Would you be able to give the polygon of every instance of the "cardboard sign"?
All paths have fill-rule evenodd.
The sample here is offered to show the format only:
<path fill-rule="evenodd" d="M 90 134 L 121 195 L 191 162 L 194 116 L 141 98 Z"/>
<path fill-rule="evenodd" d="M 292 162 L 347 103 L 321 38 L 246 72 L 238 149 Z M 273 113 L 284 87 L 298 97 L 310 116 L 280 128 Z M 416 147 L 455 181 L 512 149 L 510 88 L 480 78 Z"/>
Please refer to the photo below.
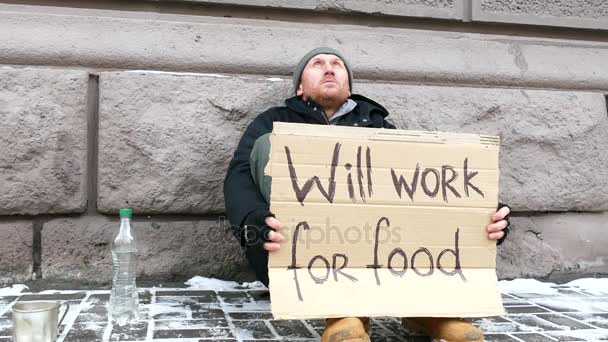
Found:
<path fill-rule="evenodd" d="M 269 272 L 272 313 L 277 319 L 297 319 L 354 316 L 394 316 L 478 317 L 504 314 L 495 269 L 496 243 L 488 239 L 486 229 L 497 206 L 499 137 L 460 134 L 280 123 L 275 122 L 271 139 L 271 156 L 265 172 L 272 177 L 271 210 L 284 226 L 281 232 L 284 238 L 280 251 L 270 253 Z"/>

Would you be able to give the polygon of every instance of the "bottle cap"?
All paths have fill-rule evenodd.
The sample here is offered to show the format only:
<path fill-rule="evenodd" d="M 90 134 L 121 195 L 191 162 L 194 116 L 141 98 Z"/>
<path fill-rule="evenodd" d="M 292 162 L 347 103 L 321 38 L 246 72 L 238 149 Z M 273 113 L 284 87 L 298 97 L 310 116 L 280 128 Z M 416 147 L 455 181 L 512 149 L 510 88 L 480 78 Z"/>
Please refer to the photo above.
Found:
<path fill-rule="evenodd" d="M 120 216 L 120 217 L 131 218 L 132 216 L 132 209 L 128 208 L 121 208 L 119 212 Z"/>

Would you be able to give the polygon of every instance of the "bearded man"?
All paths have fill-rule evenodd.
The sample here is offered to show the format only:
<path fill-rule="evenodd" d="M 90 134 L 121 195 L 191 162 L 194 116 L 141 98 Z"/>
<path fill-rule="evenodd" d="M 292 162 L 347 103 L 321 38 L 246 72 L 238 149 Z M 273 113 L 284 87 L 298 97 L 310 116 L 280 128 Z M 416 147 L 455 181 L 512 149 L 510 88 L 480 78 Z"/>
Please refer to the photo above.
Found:
<path fill-rule="evenodd" d="M 285 106 L 271 108 L 258 115 L 246 129 L 231 160 L 224 184 L 225 205 L 228 218 L 251 266 L 260 281 L 269 287 L 268 270 L 268 254 L 280 250 L 282 238 L 280 234 L 281 224 L 269 210 L 271 177 L 264 175 L 264 169 L 269 159 L 269 138 L 274 122 L 283 122 L 395 129 L 394 125 L 387 121 L 388 111 L 381 105 L 363 96 L 352 94 L 352 70 L 342 54 L 331 48 L 321 47 L 312 50 L 305 55 L 296 66 L 293 76 L 295 96 L 285 100 Z M 464 319 L 452 318 L 420 317 L 416 318 L 402 318 L 402 323 L 410 329 L 421 330 L 433 338 L 450 342 L 471 341 L 484 341 L 482 332 Z M 321 342 L 337 342 L 341 341 L 358 342 L 369 341 L 369 319 L 365 317 L 328 318 Z M 504 205 L 499 205 L 497 212 L 492 217 L 493 223 L 487 226 L 488 238 L 501 244 L 508 232 L 508 216 L 510 209 Z"/>

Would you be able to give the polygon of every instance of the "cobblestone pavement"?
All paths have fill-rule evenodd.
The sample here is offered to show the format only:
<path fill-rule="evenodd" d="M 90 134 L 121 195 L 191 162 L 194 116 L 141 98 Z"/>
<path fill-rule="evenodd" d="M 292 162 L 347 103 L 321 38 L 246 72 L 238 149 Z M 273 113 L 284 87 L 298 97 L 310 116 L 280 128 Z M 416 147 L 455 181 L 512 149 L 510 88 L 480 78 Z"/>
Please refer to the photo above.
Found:
<path fill-rule="evenodd" d="M 23 293 L 13 296 L 0 297 L 0 342 L 10 341 L 12 333 L 11 307 L 16 301 L 41 300 L 55 300 L 68 301 L 71 306 L 61 328 L 58 342 L 103 341 L 173 341 L 188 342 L 208 340 L 225 341 L 317 341 L 324 328 L 324 320 L 288 321 L 272 320 L 268 292 L 260 290 L 211 291 L 205 290 L 153 288 L 140 290 L 140 321 L 123 328 L 108 324 L 106 304 L 109 298 L 109 291 L 46 291 L 42 294 Z M 608 340 L 608 289 L 590 292 L 562 285 L 555 287 L 556 292 L 552 295 L 536 293 L 503 293 L 503 301 L 508 314 L 504 316 L 472 320 L 484 331 L 486 341 L 587 341 Z M 372 341 L 428 341 L 427 337 L 410 334 L 402 328 L 397 318 L 373 318 L 372 323 Z"/>

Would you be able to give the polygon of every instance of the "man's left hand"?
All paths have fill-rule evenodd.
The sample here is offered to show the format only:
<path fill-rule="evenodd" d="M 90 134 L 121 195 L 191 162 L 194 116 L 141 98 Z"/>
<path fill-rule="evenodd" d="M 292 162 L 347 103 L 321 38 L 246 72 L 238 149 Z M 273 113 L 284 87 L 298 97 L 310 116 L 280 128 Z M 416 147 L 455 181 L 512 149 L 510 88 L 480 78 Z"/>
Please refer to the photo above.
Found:
<path fill-rule="evenodd" d="M 492 216 L 492 223 L 487 226 L 488 236 L 489 240 L 499 240 L 505 236 L 505 232 L 503 230 L 508 227 L 509 223 L 505 218 L 510 212 L 510 208 L 508 206 L 504 206 L 497 210 Z"/>

